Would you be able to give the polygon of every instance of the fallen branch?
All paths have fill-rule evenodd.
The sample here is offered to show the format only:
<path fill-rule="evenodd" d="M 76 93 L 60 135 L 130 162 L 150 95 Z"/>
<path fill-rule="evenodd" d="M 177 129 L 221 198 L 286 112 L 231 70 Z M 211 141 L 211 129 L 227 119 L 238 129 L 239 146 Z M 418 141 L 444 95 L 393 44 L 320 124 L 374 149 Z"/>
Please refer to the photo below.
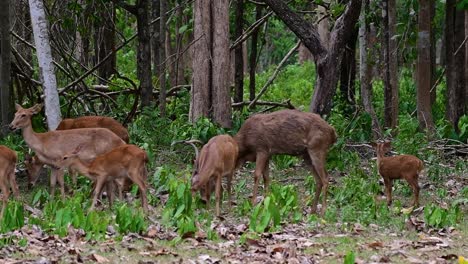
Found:
<path fill-rule="evenodd" d="M 280 103 L 276 102 L 258 101 L 255 103 L 258 105 L 271 106 L 278 107 L 282 107 L 290 109 L 295 109 L 295 108 L 292 104 L 290 99 Z M 246 102 L 242 102 L 232 103 L 232 107 L 239 107 L 249 105 L 251 104 L 251 101 L 244 101 Z"/>

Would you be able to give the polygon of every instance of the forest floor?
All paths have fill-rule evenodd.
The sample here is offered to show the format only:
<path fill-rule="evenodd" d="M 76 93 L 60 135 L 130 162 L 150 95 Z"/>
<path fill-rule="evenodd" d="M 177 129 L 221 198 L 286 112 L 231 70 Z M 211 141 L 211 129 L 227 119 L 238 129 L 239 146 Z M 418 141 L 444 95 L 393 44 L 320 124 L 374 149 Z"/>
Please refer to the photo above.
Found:
<path fill-rule="evenodd" d="M 423 207 L 417 208 L 402 221 L 400 216 L 394 223 L 382 224 L 375 222 L 369 224 L 347 223 L 342 220 L 330 221 L 320 218 L 310 222 L 308 205 L 302 204 L 303 220 L 296 223 L 283 221 L 281 227 L 262 233 L 249 232 L 249 215 L 238 215 L 236 208 L 240 203 L 240 195 L 247 199 L 251 189 L 247 188 L 240 193 L 233 194 L 235 204 L 228 213 L 226 200 L 223 207 L 223 219 L 214 219 L 208 228 L 200 225 L 197 232 L 180 239 L 173 228 L 169 228 L 160 223 L 161 206 L 151 207 L 147 231 L 140 234 L 131 233 L 119 238 L 115 234 L 115 230 L 109 229 L 105 239 L 97 241 L 86 241 L 84 231 L 69 227 L 67 236 L 63 237 L 45 232 L 36 226 L 25 225 L 22 229 L 10 232 L 11 242 L 0 249 L 0 263 L 177 263 L 354 263 L 374 263 L 457 263 L 460 256 L 468 257 L 468 222 L 465 217 L 457 225 L 444 228 L 429 228 L 425 223 Z M 294 167 L 289 169 L 272 171 L 273 180 L 282 184 L 295 184 L 302 200 L 310 199 L 310 194 L 305 193 L 303 177 L 309 173 L 302 167 Z M 452 179 L 449 185 L 441 183 L 448 192 L 447 200 L 458 199 L 458 192 L 466 185 L 467 173 L 463 172 Z M 421 204 L 443 203 L 430 182 L 423 178 L 419 184 L 423 187 L 421 193 Z M 396 185 L 395 200 L 401 200 L 401 204 L 409 204 L 413 195 L 406 190 L 405 183 Z M 332 185 L 336 189 L 343 188 L 343 177 L 332 171 Z M 246 179 L 250 185 L 252 168 L 243 170 L 235 177 Z M 468 211 L 465 202 L 461 209 L 464 216 Z M 217 235 L 209 240 L 209 232 L 213 232 Z M 384 197 L 378 197 L 383 204 Z"/>

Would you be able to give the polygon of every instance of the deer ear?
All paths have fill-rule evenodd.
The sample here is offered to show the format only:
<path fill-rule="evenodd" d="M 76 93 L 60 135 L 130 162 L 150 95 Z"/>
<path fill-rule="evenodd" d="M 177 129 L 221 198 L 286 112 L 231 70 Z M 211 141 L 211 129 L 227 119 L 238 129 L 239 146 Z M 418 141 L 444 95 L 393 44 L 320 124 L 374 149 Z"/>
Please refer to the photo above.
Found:
<path fill-rule="evenodd" d="M 35 105 L 31 108 L 31 109 L 34 115 L 35 114 L 36 114 L 40 112 L 43 106 L 42 104 L 37 104 Z"/>
<path fill-rule="evenodd" d="M 15 104 L 15 109 L 18 111 L 24 108 L 20 107 L 22 106 L 16 103 Z"/>

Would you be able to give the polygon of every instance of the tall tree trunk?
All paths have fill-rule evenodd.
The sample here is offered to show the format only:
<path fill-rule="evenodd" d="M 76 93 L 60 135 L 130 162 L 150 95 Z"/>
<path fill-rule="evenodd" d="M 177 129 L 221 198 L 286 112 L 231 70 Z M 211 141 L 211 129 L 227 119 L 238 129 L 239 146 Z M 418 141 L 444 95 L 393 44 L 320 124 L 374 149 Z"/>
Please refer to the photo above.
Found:
<path fill-rule="evenodd" d="M 159 41 L 160 35 L 160 25 L 159 23 L 155 23 L 154 22 L 153 27 L 152 46 L 153 74 L 159 77 L 160 71 L 160 65 L 161 61 L 159 51 L 161 47 L 160 40 Z M 156 19 L 156 18 L 160 17 L 160 0 L 152 0 L 152 20 Z"/>
<path fill-rule="evenodd" d="M 96 64 L 101 62 L 105 57 L 115 49 L 115 9 L 114 4 L 110 2 L 111 3 L 98 3 L 99 11 L 99 15 L 101 18 L 100 23 L 95 23 L 95 54 L 96 58 L 95 60 Z M 115 72 L 116 64 L 116 53 L 113 53 L 110 58 L 105 61 L 98 69 L 98 75 L 102 78 L 107 80 Z M 99 81 L 102 83 L 102 80 Z"/>
<path fill-rule="evenodd" d="M 210 46 L 212 42 L 211 39 L 211 9 L 210 0 L 195 0 L 193 9 L 194 19 L 194 40 L 198 40 L 193 45 L 192 70 L 193 68 L 192 80 L 192 84 L 190 112 L 190 121 L 194 122 L 201 117 L 208 117 L 211 104 L 211 77 Z"/>
<path fill-rule="evenodd" d="M 253 31 L 251 39 L 251 48 L 249 62 L 250 67 L 249 70 L 249 100 L 252 101 L 255 99 L 256 85 L 256 76 L 257 58 L 258 38 L 259 28 L 258 28 Z M 262 6 L 260 5 L 256 5 L 256 21 L 260 20 L 262 16 Z"/>
<path fill-rule="evenodd" d="M 459 119 L 464 113 L 464 106 L 466 102 L 464 101 L 465 97 L 465 82 L 466 84 L 465 75 L 465 64 L 464 66 L 465 58 L 465 50 L 462 45 L 465 38 L 465 29 L 464 25 L 465 17 L 464 19 L 465 11 L 463 10 L 458 10 L 458 8 L 456 12 L 455 27 L 455 48 L 459 49 L 457 54 L 455 56 L 455 68 L 457 73 L 456 78 L 456 94 L 457 98 L 455 126 L 457 130 L 459 130 L 458 123 Z"/>
<path fill-rule="evenodd" d="M 48 27 L 43 2 L 42 0 L 29 0 L 30 11 L 37 56 L 40 71 L 43 83 L 45 107 L 45 112 L 47 119 L 47 123 L 49 130 L 55 130 L 61 120 L 60 106 L 55 73 L 50 45 Z"/>
<path fill-rule="evenodd" d="M 228 80 L 229 74 L 230 57 L 229 40 L 229 0 L 217 0 L 212 2 L 212 13 L 213 28 L 213 47 L 212 58 L 213 62 L 212 69 L 213 74 L 212 85 L 212 95 L 213 117 L 214 121 L 223 127 L 228 128 L 232 127 L 231 108 L 231 102 L 229 90 L 229 84 Z"/>
<path fill-rule="evenodd" d="M 235 49 L 234 62 L 235 66 L 234 77 L 235 91 L 234 102 L 243 102 L 243 88 L 244 70 L 243 49 L 243 45 L 238 45 Z M 237 39 L 242 36 L 244 20 L 243 21 L 244 9 L 244 0 L 236 0 L 235 23 L 235 30 L 234 39 Z"/>
<path fill-rule="evenodd" d="M 138 78 L 140 82 L 141 98 L 141 107 L 149 106 L 152 100 L 151 61 L 151 44 L 150 39 L 149 16 L 149 0 L 137 0 L 136 5 L 137 30 L 138 38 L 137 63 L 137 72 Z"/>
<path fill-rule="evenodd" d="M 394 128 L 398 125 L 398 92 L 397 69 L 397 55 L 395 33 L 396 35 L 396 11 L 395 0 L 383 0 L 382 16 L 383 18 L 383 53 L 384 67 L 383 76 L 385 89 L 384 96 L 384 113 L 385 127 Z"/>
<path fill-rule="evenodd" d="M 346 45 L 345 51 L 344 51 L 341 65 L 340 76 L 340 86 L 341 96 L 351 105 L 355 106 L 355 88 L 356 66 L 356 46 L 358 34 L 358 29 L 356 29 Z"/>
<path fill-rule="evenodd" d="M 344 12 L 336 21 L 330 36 L 330 47 L 327 49 L 321 41 L 316 27 L 303 19 L 289 8 L 283 1 L 279 0 L 263 0 L 275 13 L 301 40 L 312 53 L 316 62 L 317 75 L 314 92 L 311 103 L 310 111 L 323 115 L 329 115 L 332 105 L 332 100 L 335 93 L 339 75 L 339 69 L 345 44 L 349 40 L 358 19 L 361 7 L 361 0 L 351 0 L 347 5 Z"/>
<path fill-rule="evenodd" d="M 431 78 L 432 74 L 431 69 L 431 21 L 430 0 L 419 0 L 418 23 L 418 55 L 417 64 L 418 62 L 417 71 L 417 114 L 420 128 L 424 130 L 429 130 L 431 133 L 434 132 L 434 126 L 431 109 L 431 96 L 430 92 L 431 86 Z"/>
<path fill-rule="evenodd" d="M 161 62 L 160 75 L 160 84 L 159 103 L 159 107 L 161 116 L 165 116 L 166 112 L 166 72 L 165 70 L 166 66 L 165 62 L 166 58 L 166 49 L 163 47 L 159 49 Z M 166 12 L 167 10 L 166 1 L 162 0 L 160 3 L 160 42 L 161 44 L 166 43 L 165 44 L 170 46 L 170 43 L 168 44 L 166 42 Z"/>
<path fill-rule="evenodd" d="M 430 93 L 431 101 L 431 109 L 436 100 L 436 88 L 432 86 L 435 84 L 437 77 L 437 71 L 436 73 L 437 67 L 437 45 L 436 34 L 434 26 L 432 26 L 433 21 L 434 23 L 435 13 L 435 5 L 436 5 L 435 1 L 430 1 L 430 17 L 431 25 L 430 29 L 431 41 L 431 49 L 430 53 L 431 59 L 430 66 L 431 64 L 431 89 Z"/>
<path fill-rule="evenodd" d="M 360 65 L 359 73 L 360 77 L 361 91 L 362 103 L 366 112 L 370 115 L 372 122 L 372 130 L 374 139 L 377 139 L 381 137 L 382 133 L 380 125 L 372 104 L 372 87 L 371 83 L 372 79 L 372 68 L 369 61 L 370 56 L 368 50 L 370 41 L 368 32 L 368 25 L 366 19 L 366 15 L 369 10 L 369 0 L 363 0 L 363 4 L 361 9 L 359 33 L 359 50 L 360 60 L 359 67 Z"/>
<path fill-rule="evenodd" d="M 12 120 L 13 112 L 13 103 L 11 90 L 10 75 L 10 64 L 11 66 L 10 55 L 11 50 L 10 43 L 10 1 L 6 0 L 4 1 L 0 1 L 0 124 L 1 126 L 0 131 L 0 135 L 6 135 L 8 132 L 8 123 Z"/>
<path fill-rule="evenodd" d="M 464 102 L 464 109 L 463 113 L 466 114 L 468 111 L 468 46 L 466 43 L 465 45 L 465 66 L 464 64 L 465 70 L 465 82 L 464 93 L 465 97 Z M 465 10 L 465 39 L 468 35 L 468 10 Z"/>

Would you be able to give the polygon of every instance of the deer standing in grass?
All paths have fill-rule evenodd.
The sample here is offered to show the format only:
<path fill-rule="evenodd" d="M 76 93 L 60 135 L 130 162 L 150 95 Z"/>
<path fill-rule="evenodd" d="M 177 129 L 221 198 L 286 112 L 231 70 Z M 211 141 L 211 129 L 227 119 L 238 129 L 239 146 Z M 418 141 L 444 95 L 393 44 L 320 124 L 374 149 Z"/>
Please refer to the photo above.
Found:
<path fill-rule="evenodd" d="M 82 116 L 82 117 L 66 119 L 62 120 L 56 129 L 57 130 L 65 130 L 83 128 L 106 128 L 110 130 L 115 134 L 121 138 L 125 143 L 129 143 L 129 134 L 127 130 L 124 126 L 114 119 L 110 117 L 102 116 Z M 26 153 L 24 161 L 25 166 L 28 173 L 28 178 L 29 186 L 34 186 L 38 178 L 40 169 L 45 165 L 35 156 L 30 155 Z M 73 184 L 76 184 L 76 173 L 70 173 L 72 177 Z"/>
<path fill-rule="evenodd" d="M 147 172 L 146 165 L 148 161 L 148 157 L 145 151 L 134 145 L 123 145 L 117 147 L 110 151 L 100 155 L 90 162 L 84 162 L 79 155 L 82 146 L 79 146 L 76 150 L 69 154 L 65 154 L 59 162 L 59 166 L 73 169 L 78 171 L 97 183 L 94 191 L 92 204 L 89 210 L 93 210 L 104 185 L 122 179 L 128 178 L 134 183 L 138 185 L 144 211 L 147 212 L 148 208 L 146 193 L 147 185 Z M 112 197 L 109 204 L 112 205 Z"/>
<path fill-rule="evenodd" d="M 370 143 L 376 149 L 377 157 L 377 165 L 379 174 L 383 177 L 386 191 L 387 205 L 391 205 L 392 201 L 392 192 L 393 180 L 398 179 L 405 179 L 413 190 L 414 195 L 413 206 L 419 206 L 419 194 L 420 188 L 418 182 L 418 177 L 424 166 L 422 161 L 418 158 L 412 155 L 400 155 L 388 157 L 383 156 L 390 150 L 391 144 L 390 142 L 385 142 L 383 143 Z"/>
<path fill-rule="evenodd" d="M 208 209 L 213 182 L 215 187 L 216 209 L 216 216 L 220 217 L 220 211 L 222 195 L 222 187 L 221 182 L 223 177 L 227 177 L 227 186 L 229 205 L 230 209 L 232 204 L 231 195 L 231 187 L 233 175 L 236 168 L 236 165 L 238 153 L 238 147 L 236 142 L 230 135 L 219 135 L 210 139 L 207 144 L 204 145 L 199 153 L 197 148 L 192 140 L 184 142 L 190 144 L 194 147 L 196 154 L 195 162 L 191 182 L 191 189 L 193 194 L 200 190 L 205 197 L 203 197 L 207 203 Z"/>
<path fill-rule="evenodd" d="M 19 190 L 15 178 L 15 170 L 17 158 L 16 152 L 0 144 L 0 188 L 2 192 L 3 196 L 3 200 L 2 209 L 0 215 L 0 219 L 3 217 L 4 211 L 7 205 L 7 202 L 9 198 L 10 192 L 10 186 L 16 198 L 19 198 Z"/>
<path fill-rule="evenodd" d="M 62 158 L 65 154 L 70 153 L 80 145 L 86 144 L 87 148 L 84 148 L 79 154 L 79 158 L 86 162 L 92 160 L 97 156 L 107 152 L 126 143 L 124 141 L 108 129 L 104 128 L 86 128 L 65 130 L 53 131 L 42 133 L 35 133 L 32 128 L 31 117 L 42 109 L 42 105 L 38 104 L 30 108 L 25 109 L 16 103 L 16 111 L 14 119 L 9 126 L 12 130 L 21 129 L 23 137 L 30 148 L 34 151 L 41 162 L 52 167 L 51 178 L 51 195 L 54 195 L 57 181 L 59 182 L 62 198 L 65 194 L 63 175 L 64 174 L 62 169 L 57 168 L 57 160 Z"/>
<path fill-rule="evenodd" d="M 268 190 L 269 180 L 269 167 L 268 165 L 270 157 L 275 154 L 286 154 L 298 156 L 302 156 L 305 162 L 310 168 L 314 176 L 316 185 L 315 195 L 312 205 L 312 212 L 316 213 L 319 198 L 322 191 L 323 193 L 322 214 L 326 209 L 326 205 L 328 182 L 328 174 L 325 167 L 327 153 L 331 146 L 336 142 L 337 136 L 334 128 L 316 114 L 303 112 L 296 110 L 282 110 L 271 113 L 265 114 L 256 114 L 246 120 L 234 138 L 238 144 L 239 150 L 238 164 L 241 165 L 246 161 L 256 162 L 252 202 L 254 205 L 256 201 L 259 177 L 263 176 L 265 190 Z"/>

